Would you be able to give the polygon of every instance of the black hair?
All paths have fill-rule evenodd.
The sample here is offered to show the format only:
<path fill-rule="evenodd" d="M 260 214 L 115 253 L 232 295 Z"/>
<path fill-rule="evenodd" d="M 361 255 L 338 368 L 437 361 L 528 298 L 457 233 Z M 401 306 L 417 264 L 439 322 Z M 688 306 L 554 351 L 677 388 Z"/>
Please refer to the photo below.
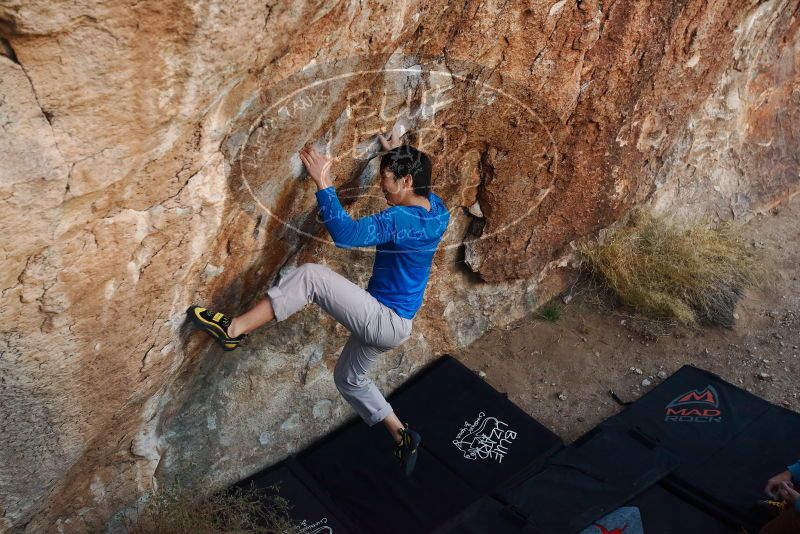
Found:
<path fill-rule="evenodd" d="M 390 150 L 381 157 L 380 168 L 381 173 L 386 169 L 393 171 L 396 181 L 410 174 L 412 177 L 412 186 L 414 193 L 425 197 L 429 196 L 431 186 L 432 166 L 432 162 L 428 155 L 409 145 L 402 145 Z"/>

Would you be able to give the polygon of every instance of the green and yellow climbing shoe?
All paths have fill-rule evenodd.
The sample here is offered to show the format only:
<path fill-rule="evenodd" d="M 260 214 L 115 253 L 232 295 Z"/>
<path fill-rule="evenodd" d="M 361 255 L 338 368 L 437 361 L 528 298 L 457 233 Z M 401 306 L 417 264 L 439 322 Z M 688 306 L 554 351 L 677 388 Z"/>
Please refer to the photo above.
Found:
<path fill-rule="evenodd" d="M 205 308 L 193 305 L 187 309 L 187 313 L 196 327 L 207 332 L 222 346 L 224 350 L 229 351 L 236 349 L 245 338 L 247 334 L 242 334 L 234 338 L 228 336 L 227 329 L 231 322 L 231 318 L 223 313 L 211 311 Z"/>
<path fill-rule="evenodd" d="M 415 466 L 417 458 L 418 448 L 421 442 L 421 438 L 420 434 L 408 428 L 408 424 L 404 423 L 404 428 L 400 430 L 402 440 L 395 445 L 394 453 L 400 462 L 400 466 L 405 476 L 409 476 L 413 470 Z"/>

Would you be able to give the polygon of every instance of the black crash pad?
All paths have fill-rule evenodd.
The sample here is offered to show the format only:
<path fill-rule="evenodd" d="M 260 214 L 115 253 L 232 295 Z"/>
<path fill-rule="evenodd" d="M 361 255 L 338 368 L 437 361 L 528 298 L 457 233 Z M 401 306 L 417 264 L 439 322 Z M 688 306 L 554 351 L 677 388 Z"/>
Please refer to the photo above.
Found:
<path fill-rule="evenodd" d="M 783 470 L 800 456 L 800 414 L 784 409 L 727 382 L 715 374 L 690 366 L 685 366 L 609 421 L 626 424 L 656 441 L 680 457 L 680 465 L 663 483 L 673 491 L 699 503 L 701 507 L 729 520 L 756 530 L 764 519 L 754 508 L 755 501 L 764 498 L 763 487 L 769 478 Z"/>
<path fill-rule="evenodd" d="M 767 480 L 796 461 L 800 453 L 800 414 L 775 406 L 770 406 L 763 414 L 752 422 L 737 436 L 719 448 L 712 458 L 702 463 L 688 463 L 673 474 L 665 483 L 705 502 L 708 507 L 756 531 L 762 525 L 764 517 L 753 507 L 757 500 L 766 498 L 763 489 Z"/>
<path fill-rule="evenodd" d="M 579 534 L 691 534 L 695 533 L 710 534 L 739 534 L 739 530 L 722 522 L 708 513 L 666 490 L 660 485 L 655 485 L 623 506 L 604 517 L 596 520 Z"/>
<path fill-rule="evenodd" d="M 627 408 L 567 447 L 554 435 L 458 361 L 446 355 L 426 367 L 387 398 L 398 416 L 424 436 L 416 469 L 410 478 L 403 477 L 392 453 L 393 441 L 381 426 L 369 428 L 357 417 L 286 462 L 255 477 L 265 486 L 276 478 L 289 481 L 283 491 L 308 526 L 324 518 L 334 532 L 472 534 L 485 532 L 592 533 L 614 532 L 613 520 L 625 523 L 624 534 L 721 533 L 736 532 L 732 525 L 757 526 L 759 517 L 751 508 L 767 479 L 797 459 L 800 447 L 800 415 L 776 406 L 728 383 L 713 374 L 687 365 Z"/>
<path fill-rule="evenodd" d="M 277 495 L 289 501 L 289 516 L 300 525 L 304 532 L 334 532 L 338 534 L 348 534 L 356 531 L 348 529 L 332 507 L 324 505 L 318 496 L 320 489 L 312 490 L 314 483 L 309 479 L 304 480 L 288 467 L 289 460 L 280 463 L 239 482 L 234 486 L 246 489 L 251 488 L 262 490 L 274 485 L 278 486 Z M 272 490 L 268 490 L 269 495 L 275 494 Z"/>
<path fill-rule="evenodd" d="M 752 422 L 767 411 L 769 403 L 724 381 L 715 374 L 686 365 L 612 419 L 629 425 L 680 456 L 684 466 L 691 464 L 698 465 L 713 457 L 721 447 L 739 434 Z"/>
<path fill-rule="evenodd" d="M 603 424 L 577 442 L 552 456 L 543 470 L 517 486 L 499 493 L 498 498 L 512 507 L 542 534 L 573 534 L 592 524 L 594 520 L 611 512 L 657 483 L 678 466 L 678 458 L 662 447 L 642 439 L 623 425 Z"/>
<path fill-rule="evenodd" d="M 426 367 L 387 398 L 398 417 L 420 433 L 423 439 L 414 473 L 408 479 L 403 476 L 392 453 L 393 441 L 383 428 L 366 426 L 359 418 L 297 455 L 297 459 L 348 518 L 365 532 L 430 532 L 437 528 L 448 528 L 456 516 L 502 485 L 530 476 L 553 451 L 562 446 L 560 439 L 528 415 L 457 360 L 446 355 Z"/>
<path fill-rule="evenodd" d="M 429 532 L 466 508 L 481 497 L 456 475 L 423 449 L 419 450 L 416 468 L 410 477 L 404 477 L 392 452 L 393 440 L 383 428 L 370 428 L 359 420 L 324 441 L 311 447 L 297 456 L 297 462 L 311 474 L 319 486 L 325 488 L 329 497 L 353 524 L 359 525 L 359 532 L 390 533 Z"/>
<path fill-rule="evenodd" d="M 449 522 L 447 526 L 433 531 L 433 534 L 511 534 L 515 533 L 524 534 L 536 534 L 534 530 L 525 519 L 514 513 L 512 509 L 490 496 L 486 496 Z"/>
<path fill-rule="evenodd" d="M 421 433 L 425 452 L 435 457 L 479 494 L 485 494 L 498 489 L 501 485 L 523 480 L 538 470 L 544 459 L 563 446 L 561 439 L 529 415 L 455 358 L 443 356 L 432 364 L 388 398 L 399 418 Z"/>

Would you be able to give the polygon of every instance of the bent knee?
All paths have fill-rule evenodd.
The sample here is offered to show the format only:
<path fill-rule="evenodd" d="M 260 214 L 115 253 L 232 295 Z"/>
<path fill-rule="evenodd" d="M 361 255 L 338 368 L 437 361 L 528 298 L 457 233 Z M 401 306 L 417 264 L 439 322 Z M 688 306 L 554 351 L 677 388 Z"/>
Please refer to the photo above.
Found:
<path fill-rule="evenodd" d="M 334 371 L 334 382 L 337 388 L 340 392 L 347 391 L 352 391 L 356 389 L 360 389 L 366 386 L 368 381 L 364 378 L 348 372 L 345 368 L 340 370 L 338 366 Z"/>
<path fill-rule="evenodd" d="M 409 334 L 404 337 L 400 338 L 396 337 L 390 340 L 388 344 L 386 344 L 383 348 L 387 350 L 393 349 L 399 347 L 408 341 L 411 337 L 410 331 Z"/>
<path fill-rule="evenodd" d="M 399 340 L 392 344 L 392 348 L 396 348 L 402 345 L 408 341 L 411 337 L 411 336 L 410 332 L 408 335 L 399 339 Z"/>

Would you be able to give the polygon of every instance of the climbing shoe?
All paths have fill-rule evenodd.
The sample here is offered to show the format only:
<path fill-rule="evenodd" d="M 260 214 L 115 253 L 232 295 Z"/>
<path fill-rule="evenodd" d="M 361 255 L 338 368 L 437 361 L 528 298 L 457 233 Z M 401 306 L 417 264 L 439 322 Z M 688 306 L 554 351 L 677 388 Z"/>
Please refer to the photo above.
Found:
<path fill-rule="evenodd" d="M 395 445 L 394 454 L 399 460 L 401 469 L 405 476 L 409 476 L 413 470 L 417 460 L 418 448 L 421 442 L 421 437 L 419 433 L 409 429 L 406 422 L 404 428 L 400 430 L 402 440 Z"/>
<path fill-rule="evenodd" d="M 187 313 L 196 327 L 209 333 L 222 346 L 224 350 L 229 351 L 236 349 L 245 338 L 247 334 L 242 334 L 234 338 L 228 336 L 227 330 L 231 322 L 231 317 L 219 312 L 214 312 L 205 308 L 193 305 L 187 309 Z"/>

